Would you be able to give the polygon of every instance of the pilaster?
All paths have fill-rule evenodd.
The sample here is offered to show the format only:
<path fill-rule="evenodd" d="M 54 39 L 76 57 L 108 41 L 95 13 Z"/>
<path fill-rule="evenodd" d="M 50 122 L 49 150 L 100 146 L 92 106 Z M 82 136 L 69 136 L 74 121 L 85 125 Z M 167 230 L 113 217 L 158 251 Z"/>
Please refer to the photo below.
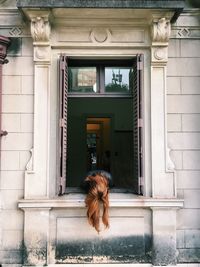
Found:
<path fill-rule="evenodd" d="M 151 131 L 152 161 L 152 197 L 176 197 L 175 178 L 174 169 L 174 165 L 170 158 L 170 150 L 167 145 L 166 126 L 166 66 L 168 59 L 168 41 L 170 36 L 171 28 L 170 21 L 166 18 L 162 18 L 158 19 L 153 19 L 151 27 L 151 36 L 152 40 L 151 49 Z"/>
<path fill-rule="evenodd" d="M 152 183 L 152 194 L 153 198 L 176 198 L 176 185 L 174 168 L 174 164 L 170 157 L 170 149 L 167 145 L 166 111 L 166 67 L 168 59 L 168 42 L 171 31 L 170 21 L 166 18 L 162 18 L 158 19 L 153 19 L 152 23 L 151 32 L 152 43 L 151 46 L 151 133 Z M 157 207 L 152 209 L 152 263 L 154 266 L 167 265 L 176 265 L 176 208 L 164 207 Z"/>
<path fill-rule="evenodd" d="M 153 266 L 172 265 L 176 265 L 177 261 L 176 248 L 176 208 L 172 208 L 154 207 L 152 210 L 153 233 L 152 238 L 152 262 Z"/>
<path fill-rule="evenodd" d="M 34 198 L 47 198 L 49 194 L 49 141 L 49 107 L 50 101 L 49 97 L 50 85 L 50 72 L 51 56 L 50 35 L 49 10 L 40 10 L 35 9 L 33 10 L 26 10 L 26 14 L 30 20 L 30 26 L 31 34 L 33 39 L 34 59 L 34 126 L 33 147 L 31 151 L 31 158 L 27 165 L 25 176 L 25 199 Z"/>
<path fill-rule="evenodd" d="M 23 265 L 26 266 L 33 266 L 37 265 L 40 266 L 44 266 L 48 264 L 48 260 L 49 228 L 49 214 L 50 208 L 24 208 L 24 233 L 23 256 Z"/>

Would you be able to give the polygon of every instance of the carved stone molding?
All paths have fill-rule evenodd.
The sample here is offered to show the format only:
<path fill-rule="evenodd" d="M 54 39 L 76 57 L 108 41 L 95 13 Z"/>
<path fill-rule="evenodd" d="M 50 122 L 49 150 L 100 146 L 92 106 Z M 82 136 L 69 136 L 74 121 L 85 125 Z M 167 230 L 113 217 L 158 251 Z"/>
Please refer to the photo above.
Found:
<path fill-rule="evenodd" d="M 92 30 L 90 37 L 91 37 L 92 42 L 103 43 L 110 40 L 110 38 L 111 34 L 109 29 L 99 28 L 100 29 L 96 29 Z"/>
<path fill-rule="evenodd" d="M 157 47 L 152 46 L 151 51 L 151 58 L 152 64 L 158 64 L 165 65 L 167 63 L 168 59 L 168 47 L 156 46 Z"/>
<path fill-rule="evenodd" d="M 26 172 L 29 173 L 33 173 L 34 172 L 33 167 L 33 161 L 34 153 L 34 149 L 33 147 L 30 151 L 30 155 L 31 153 L 30 158 L 26 166 Z"/>
<path fill-rule="evenodd" d="M 34 49 L 34 61 L 46 61 L 50 60 L 50 46 L 35 46 Z"/>
<path fill-rule="evenodd" d="M 168 42 L 168 41 L 170 37 L 171 29 L 171 25 L 169 20 L 165 18 L 160 18 L 159 20 L 155 20 L 153 21 L 151 30 L 152 42 Z"/>
<path fill-rule="evenodd" d="M 36 16 L 31 18 L 31 34 L 34 42 L 49 42 L 50 34 L 50 26 L 49 22 L 48 17 Z"/>

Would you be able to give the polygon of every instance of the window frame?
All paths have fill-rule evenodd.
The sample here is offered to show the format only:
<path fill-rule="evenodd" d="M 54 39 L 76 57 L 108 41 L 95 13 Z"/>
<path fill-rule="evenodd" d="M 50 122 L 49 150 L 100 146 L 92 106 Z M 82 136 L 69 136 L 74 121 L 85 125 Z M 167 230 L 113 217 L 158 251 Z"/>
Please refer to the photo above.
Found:
<path fill-rule="evenodd" d="M 126 93 L 127 92 L 106 92 L 105 89 L 105 68 L 108 67 L 128 67 L 133 68 L 132 64 L 134 59 L 134 56 L 133 58 L 125 59 L 77 59 L 73 59 L 69 58 L 68 67 L 96 67 L 97 73 L 97 89 L 98 89 L 96 93 L 89 92 L 87 93 L 74 92 L 68 91 L 68 97 L 123 97 L 128 98 L 132 96 L 132 92 L 130 91 Z"/>
<path fill-rule="evenodd" d="M 132 66 L 135 73 L 133 81 L 133 93 L 126 96 L 128 97 L 132 96 L 133 100 L 136 93 L 136 99 L 135 103 L 136 107 L 136 113 L 133 112 L 133 118 L 135 115 L 134 123 L 133 132 L 133 139 L 136 134 L 137 138 L 137 149 L 133 149 L 136 156 L 135 161 L 137 166 L 137 170 L 136 189 L 135 193 L 139 195 L 144 195 L 144 190 L 145 186 L 144 181 L 144 171 L 145 167 L 144 162 L 145 162 L 144 149 L 144 142 L 143 119 L 143 113 L 144 115 L 143 106 L 143 86 L 144 54 L 138 54 L 131 58 L 132 62 Z M 67 98 L 71 96 L 68 91 L 68 68 L 69 56 L 61 54 L 59 62 L 59 73 L 60 95 L 60 103 L 63 103 Z M 67 179 L 67 144 L 68 140 L 65 142 L 66 146 L 64 150 L 61 144 L 64 143 L 60 138 L 59 142 L 60 146 L 59 152 L 60 160 L 60 166 L 63 166 L 64 160 L 65 158 L 65 171 L 66 175 L 64 177 L 59 174 L 58 177 L 58 195 L 62 195 L 67 193 L 66 181 Z M 67 130 L 67 105 L 62 106 L 60 114 L 65 114 L 65 119 L 61 116 L 59 120 L 59 125 L 60 133 L 67 131 L 63 130 L 65 124 Z M 110 97 L 109 94 L 95 94 L 95 96 L 100 97 Z M 76 94 L 75 98 L 76 97 L 88 97 L 85 93 L 83 94 Z M 64 157 L 61 156 L 63 150 L 65 152 Z M 64 111 L 62 110 L 63 106 L 66 110 Z M 64 101 L 61 97 L 64 96 Z M 62 134 L 58 135 L 62 137 Z M 116 61 L 114 59 L 112 62 Z M 135 177 L 133 174 L 133 179 Z M 113 97 L 113 94 L 110 96 Z"/>

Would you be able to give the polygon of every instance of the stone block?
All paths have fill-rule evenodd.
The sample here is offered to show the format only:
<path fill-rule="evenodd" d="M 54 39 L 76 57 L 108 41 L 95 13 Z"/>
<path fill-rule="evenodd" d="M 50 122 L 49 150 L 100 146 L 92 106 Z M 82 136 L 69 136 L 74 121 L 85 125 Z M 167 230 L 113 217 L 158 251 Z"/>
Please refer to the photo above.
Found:
<path fill-rule="evenodd" d="M 21 76 L 11 76 L 3 75 L 2 78 L 2 94 L 20 94 L 21 90 Z"/>
<path fill-rule="evenodd" d="M 192 170 L 200 170 L 200 151 L 183 151 L 183 169 Z"/>
<path fill-rule="evenodd" d="M 172 57 L 180 57 L 180 40 L 178 39 L 170 39 L 169 44 L 168 50 L 168 54 L 169 58 Z"/>
<path fill-rule="evenodd" d="M 200 209 L 200 190 L 196 189 L 197 190 L 193 189 L 189 189 L 191 190 L 184 190 L 184 206 L 185 208 Z"/>
<path fill-rule="evenodd" d="M 198 16 L 194 16 L 188 15 L 188 13 L 183 14 L 183 12 L 180 17 L 179 15 L 179 17 L 176 24 L 177 26 L 186 27 L 186 28 L 190 26 L 197 26 L 198 28 L 199 24 L 199 20 Z M 196 3 L 194 2 L 196 1 L 190 1 L 191 4 L 191 2 Z M 198 3 L 198 0 L 196 2 L 197 3 Z"/>
<path fill-rule="evenodd" d="M 168 143 L 170 148 L 175 150 L 179 150 L 186 149 L 184 150 L 195 149 L 200 149 L 200 133 L 168 133 Z"/>
<path fill-rule="evenodd" d="M 13 210 L 17 209 L 18 201 L 18 200 L 23 198 L 23 192 L 24 194 L 23 190 L 3 190 L 1 191 L 2 197 L 2 209 L 7 210 Z"/>
<path fill-rule="evenodd" d="M 200 96 L 198 95 L 168 95 L 167 98 L 167 112 L 170 113 L 200 113 L 200 104 L 199 106 L 200 100 Z"/>
<path fill-rule="evenodd" d="M 10 133 L 3 139 L 2 140 L 2 150 L 20 150 L 18 151 L 25 150 L 30 150 L 32 147 L 32 139 L 33 137 L 31 133 Z"/>
<path fill-rule="evenodd" d="M 183 166 L 182 151 L 179 151 L 171 150 L 170 154 L 171 156 L 171 158 L 173 162 L 175 165 L 175 169 L 178 170 L 182 170 Z"/>
<path fill-rule="evenodd" d="M 178 230 L 176 231 L 177 241 L 177 248 L 184 248 L 185 246 L 185 234 L 184 230 Z"/>
<path fill-rule="evenodd" d="M 19 170 L 19 152 L 17 151 L 1 151 L 1 170 Z"/>
<path fill-rule="evenodd" d="M 2 243 L 4 251 L 5 250 L 19 250 L 22 246 L 23 235 L 23 231 L 15 230 L 3 230 Z"/>
<path fill-rule="evenodd" d="M 24 220 L 23 222 L 24 216 L 23 211 L 18 209 L 19 210 L 2 210 L 1 214 L 2 220 L 2 224 L 1 226 L 3 230 L 23 230 Z"/>
<path fill-rule="evenodd" d="M 200 248 L 200 230 L 185 230 L 185 247 L 188 248 Z"/>
<path fill-rule="evenodd" d="M 200 88 L 199 83 L 200 85 L 200 77 L 181 77 L 181 86 L 182 94 L 200 94 Z"/>
<path fill-rule="evenodd" d="M 198 248 L 191 248 L 189 249 L 179 249 L 178 260 L 180 262 L 187 262 L 188 264 L 188 267 L 190 267 L 190 264 L 189 263 L 200 262 L 200 249 Z M 197 267 L 197 264 L 194 266 Z"/>
<path fill-rule="evenodd" d="M 175 265 L 176 263 L 176 210 L 153 208 L 152 221 L 153 219 L 153 231 L 152 236 L 153 234 L 152 255 L 152 262 L 154 266 L 163 265 Z"/>
<path fill-rule="evenodd" d="M 33 114 L 21 114 L 21 132 L 33 132 Z"/>
<path fill-rule="evenodd" d="M 31 57 L 8 57 L 9 63 L 10 64 L 5 64 L 3 70 L 3 75 L 33 75 L 33 58 Z"/>
<path fill-rule="evenodd" d="M 22 82 L 21 93 L 24 94 L 33 94 L 33 86 L 34 88 L 33 80 L 33 76 L 31 75 L 25 75 L 27 76 L 22 76 Z"/>
<path fill-rule="evenodd" d="M 182 189 L 177 189 L 177 198 L 184 199 L 184 190 Z"/>
<path fill-rule="evenodd" d="M 182 129 L 181 130 L 182 126 L 181 115 L 179 114 L 168 114 L 167 117 L 167 131 L 170 132 L 180 132 Z"/>
<path fill-rule="evenodd" d="M 31 95 L 3 95 L 2 100 L 2 109 L 4 112 L 5 113 L 33 113 L 33 96 Z"/>
<path fill-rule="evenodd" d="M 177 211 L 177 228 L 181 230 L 186 229 L 198 229 L 200 224 L 200 209 L 181 209 Z"/>
<path fill-rule="evenodd" d="M 8 132 L 20 132 L 20 114 L 9 114 L 3 113 L 2 116 L 2 129 L 7 131 Z"/>
<path fill-rule="evenodd" d="M 48 208 L 44 209 L 38 208 L 40 209 L 25 209 L 24 212 L 25 212 L 24 217 L 25 215 L 24 222 L 24 248 L 26 252 L 26 254 L 24 260 L 25 265 L 36 265 L 43 266 L 47 264 L 47 245 L 49 241 L 48 239 L 49 237 L 49 210 Z"/>
<path fill-rule="evenodd" d="M 24 185 L 24 172 L 22 171 L 4 171 L 2 170 L 0 174 L 1 176 L 0 185 L 2 190 L 3 189 L 11 189 L 9 190 L 17 189 L 15 190 L 23 189 Z"/>
<path fill-rule="evenodd" d="M 167 80 L 167 94 L 181 94 L 181 78 L 179 77 L 169 77 L 168 75 Z"/>
<path fill-rule="evenodd" d="M 33 41 L 31 37 L 25 38 L 26 37 L 22 38 L 22 56 L 33 56 Z"/>
<path fill-rule="evenodd" d="M 200 58 L 169 58 L 167 66 L 167 76 L 199 76 L 200 62 Z"/>
<path fill-rule="evenodd" d="M 200 171 L 177 171 L 177 188 L 182 189 L 200 189 L 200 178 L 199 180 L 200 175 Z"/>
<path fill-rule="evenodd" d="M 9 47 L 8 48 L 8 53 L 7 51 L 8 56 L 21 56 L 22 52 L 21 50 L 22 46 L 22 38 L 18 37 L 10 37 L 11 41 L 11 43 Z"/>
<path fill-rule="evenodd" d="M 196 131 L 200 131 L 200 114 L 183 114 L 182 117 L 182 123 L 183 131 L 191 132 L 194 131 L 194 132 Z"/>
<path fill-rule="evenodd" d="M 200 57 L 200 48 L 199 50 L 200 44 L 200 40 L 183 39 L 181 40 L 180 41 L 180 47 L 181 57 Z"/>
<path fill-rule="evenodd" d="M 0 257 L 2 265 L 4 266 L 4 264 L 6 265 L 11 264 L 11 266 L 16 266 L 14 265 L 20 264 L 21 267 L 22 265 L 22 251 L 20 250 L 3 250 L 5 251 L 0 251 Z"/>

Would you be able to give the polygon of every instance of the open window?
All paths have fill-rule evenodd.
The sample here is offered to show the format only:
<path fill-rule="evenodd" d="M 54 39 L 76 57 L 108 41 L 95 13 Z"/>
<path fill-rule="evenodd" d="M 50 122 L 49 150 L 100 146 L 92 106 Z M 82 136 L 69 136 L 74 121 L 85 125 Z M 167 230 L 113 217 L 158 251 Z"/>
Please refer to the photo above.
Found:
<path fill-rule="evenodd" d="M 140 194 L 143 194 L 143 142 L 142 129 L 143 125 L 142 121 L 142 92 L 141 88 L 142 82 L 142 54 L 131 59 L 95 60 L 83 60 L 71 59 L 61 54 L 59 63 L 60 93 L 59 148 L 59 173 L 58 186 L 59 194 L 64 194 L 67 188 L 79 187 L 88 170 L 103 169 L 111 172 L 114 182 L 114 190 L 123 190 Z"/>

